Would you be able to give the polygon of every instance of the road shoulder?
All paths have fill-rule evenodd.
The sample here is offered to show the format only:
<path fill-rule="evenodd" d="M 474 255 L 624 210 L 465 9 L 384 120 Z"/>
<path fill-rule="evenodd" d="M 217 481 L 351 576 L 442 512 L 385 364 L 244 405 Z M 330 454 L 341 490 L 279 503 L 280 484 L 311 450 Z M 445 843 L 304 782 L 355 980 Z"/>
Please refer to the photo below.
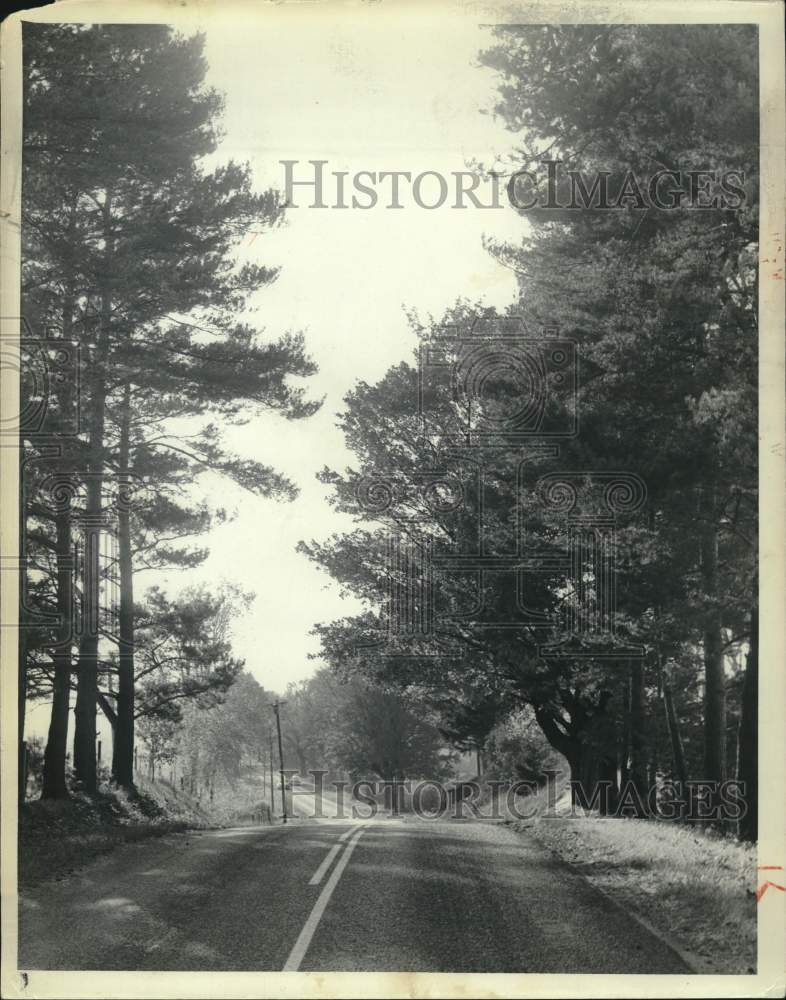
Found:
<path fill-rule="evenodd" d="M 671 824 L 631 819 L 559 816 L 514 822 L 510 825 L 520 833 L 532 836 L 596 888 L 683 957 L 698 973 L 733 974 L 753 974 L 756 966 L 756 904 L 755 895 L 756 857 L 755 848 Z"/>

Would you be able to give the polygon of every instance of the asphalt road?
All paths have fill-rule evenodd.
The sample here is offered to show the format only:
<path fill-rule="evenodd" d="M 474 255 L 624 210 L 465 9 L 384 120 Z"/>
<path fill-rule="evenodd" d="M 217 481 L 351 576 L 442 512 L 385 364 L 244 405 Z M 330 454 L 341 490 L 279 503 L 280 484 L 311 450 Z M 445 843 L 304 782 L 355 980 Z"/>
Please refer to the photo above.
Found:
<path fill-rule="evenodd" d="M 283 827 L 252 827 L 187 834 L 123 847 L 64 880 L 44 883 L 20 899 L 20 970 L 265 970 L 490 972 L 689 973 L 679 956 L 537 843 L 498 824 L 461 820 L 380 819 L 366 823 L 298 821 Z"/>

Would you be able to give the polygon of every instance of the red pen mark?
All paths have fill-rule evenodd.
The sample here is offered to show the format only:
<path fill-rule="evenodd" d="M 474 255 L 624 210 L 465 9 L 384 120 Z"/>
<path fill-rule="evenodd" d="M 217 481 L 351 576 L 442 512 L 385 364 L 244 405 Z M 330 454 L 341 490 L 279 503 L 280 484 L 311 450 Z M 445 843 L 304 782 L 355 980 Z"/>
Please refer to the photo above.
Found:
<path fill-rule="evenodd" d="M 783 236 L 779 233 L 772 233 L 776 245 L 774 250 L 775 256 L 772 258 L 764 258 L 761 263 L 770 262 L 777 265 L 779 262 L 781 266 L 771 273 L 770 278 L 777 280 L 784 281 L 785 279 L 781 256 L 783 252 Z"/>
<path fill-rule="evenodd" d="M 767 879 L 757 890 L 756 895 L 757 903 L 759 902 L 770 887 L 786 892 L 786 886 L 780 884 Z M 758 866 L 757 870 L 762 871 L 782 871 L 784 866 L 776 865 L 766 865 L 764 866 Z"/>
<path fill-rule="evenodd" d="M 769 887 L 775 888 L 781 891 L 786 891 L 786 886 L 781 885 L 768 880 L 759 887 L 756 894 L 757 902 L 759 902 Z"/>

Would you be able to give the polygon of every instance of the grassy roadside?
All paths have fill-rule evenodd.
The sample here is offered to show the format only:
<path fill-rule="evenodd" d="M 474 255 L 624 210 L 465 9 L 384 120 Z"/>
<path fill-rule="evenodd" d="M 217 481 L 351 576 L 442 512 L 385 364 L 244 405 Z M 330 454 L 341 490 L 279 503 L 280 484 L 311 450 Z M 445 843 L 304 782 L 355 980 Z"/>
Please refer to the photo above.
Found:
<path fill-rule="evenodd" d="M 754 973 L 756 965 L 756 848 L 685 826 L 667 822 L 588 816 L 571 817 L 557 808 L 557 816 L 538 816 L 531 820 L 513 821 L 513 827 L 531 834 L 556 855 L 574 866 L 593 884 L 622 906 L 643 918 L 669 941 L 674 941 L 699 972 L 727 974 Z"/>
<path fill-rule="evenodd" d="M 178 813 L 163 808 L 154 797 L 142 793 L 132 798 L 116 790 L 104 788 L 93 798 L 74 791 L 70 799 L 62 801 L 28 801 L 19 812 L 19 851 L 18 874 L 20 889 L 28 888 L 48 879 L 65 877 L 96 857 L 127 843 L 133 843 L 193 828 L 211 826 L 207 818 L 185 810 Z"/>
<path fill-rule="evenodd" d="M 66 877 L 98 856 L 105 854 L 122 845 L 195 829 L 207 829 L 270 821 L 270 810 L 266 803 L 260 801 L 259 777 L 253 770 L 229 788 L 219 788 L 215 797 L 196 798 L 165 780 L 152 781 L 141 775 L 136 776 L 137 794 L 130 795 L 111 784 L 105 771 L 96 796 L 87 796 L 70 783 L 70 799 L 62 801 L 45 801 L 37 798 L 41 791 L 34 785 L 32 795 L 19 812 L 19 888 L 23 890 L 53 878 L 58 879 Z"/>

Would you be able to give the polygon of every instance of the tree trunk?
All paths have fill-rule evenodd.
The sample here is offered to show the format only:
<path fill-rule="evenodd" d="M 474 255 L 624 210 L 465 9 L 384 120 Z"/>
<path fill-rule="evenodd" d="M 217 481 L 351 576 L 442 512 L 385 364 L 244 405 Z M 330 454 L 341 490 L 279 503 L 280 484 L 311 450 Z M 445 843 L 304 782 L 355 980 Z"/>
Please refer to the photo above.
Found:
<path fill-rule="evenodd" d="M 62 640 L 55 648 L 53 655 L 53 693 L 49 729 L 44 758 L 42 799 L 59 799 L 68 797 L 66 778 L 67 738 L 70 704 L 74 621 L 73 606 L 72 513 L 72 490 L 77 484 L 65 482 L 62 487 L 55 518 L 57 574 L 57 602 L 58 614 L 62 627 Z M 73 272 L 67 281 L 62 314 L 62 338 L 68 342 L 72 335 L 75 298 Z M 71 220 L 69 226 L 69 240 L 74 238 L 76 218 L 76 199 L 71 203 Z M 58 395 L 64 411 L 72 401 L 64 396 L 69 390 L 64 388 Z"/>
<path fill-rule="evenodd" d="M 599 801 L 599 809 L 600 815 L 606 816 L 614 814 L 619 802 L 619 789 L 616 757 L 604 756 L 599 762 L 597 774 L 598 786 L 600 790 Z"/>
<path fill-rule="evenodd" d="M 725 686 L 721 610 L 718 604 L 718 543 L 714 497 L 709 488 L 702 497 L 701 554 L 702 581 L 708 606 L 706 613 L 703 636 L 705 679 L 704 708 L 704 781 L 721 783 L 725 776 Z"/>
<path fill-rule="evenodd" d="M 644 665 L 642 660 L 634 660 L 631 664 L 630 672 L 629 693 L 630 719 L 628 758 L 628 767 L 629 777 L 643 806 L 647 810 L 648 794 L 646 764 L 646 722 L 644 682 Z"/>
<path fill-rule="evenodd" d="M 57 597 L 58 614 L 63 628 L 63 640 L 55 649 L 53 656 L 54 680 L 50 721 L 44 759 L 42 799 L 60 799 L 68 797 L 65 769 L 66 763 L 72 663 L 72 628 L 73 586 L 71 556 L 72 539 L 70 495 L 67 486 L 64 492 L 63 509 L 58 511 L 56 519 Z"/>
<path fill-rule="evenodd" d="M 562 720 L 559 726 L 552 712 L 542 707 L 534 707 L 536 720 L 551 746 L 565 757 L 570 768 L 571 805 L 584 807 L 597 806 L 601 813 L 609 812 L 609 800 L 613 797 L 616 784 L 616 773 L 612 779 L 612 795 L 605 794 L 599 784 L 600 774 L 602 770 L 608 775 L 608 768 L 603 768 L 601 757 L 597 754 L 587 731 L 590 718 L 576 711 L 570 725 L 571 731 L 567 731 L 568 724 Z"/>
<path fill-rule="evenodd" d="M 613 812 L 617 799 L 617 788 L 616 769 L 607 758 L 602 758 L 593 747 L 578 743 L 568 759 L 571 772 L 571 800 L 572 806 L 588 810 L 597 809 L 599 815 L 605 816 Z"/>
<path fill-rule="evenodd" d="M 569 765 L 570 773 L 571 805 L 574 807 L 578 805 L 580 800 L 580 790 L 583 788 L 586 775 L 583 766 L 582 756 L 578 747 L 575 747 L 566 757 Z"/>
<path fill-rule="evenodd" d="M 632 732 L 632 716 L 633 712 L 632 701 L 632 685 L 629 681 L 627 688 L 624 707 L 624 723 L 622 737 L 622 748 L 620 766 L 620 779 L 623 786 L 630 780 L 630 776 Z"/>
<path fill-rule="evenodd" d="M 98 693 L 98 667 L 100 570 L 101 481 L 91 479 L 88 483 L 84 538 L 84 573 L 83 596 L 84 607 L 83 622 L 83 634 L 80 642 L 77 681 L 77 695 L 75 707 L 74 755 L 75 775 L 87 792 L 95 792 L 97 788 L 96 745 L 96 716 Z"/>
<path fill-rule="evenodd" d="M 111 317 L 111 298 L 109 288 L 109 278 L 111 271 L 111 196 L 107 193 L 103 208 L 104 232 L 107 250 L 101 282 L 101 316 L 93 372 L 95 380 L 91 401 L 91 417 L 89 439 L 89 460 L 84 538 L 85 546 L 85 577 L 83 591 L 84 608 L 82 637 L 80 642 L 75 713 L 74 758 L 75 775 L 89 794 L 97 791 L 96 742 L 96 719 L 98 688 L 98 657 L 100 601 L 100 543 L 103 514 L 102 501 L 106 388 L 106 366 L 108 358 Z"/>
<path fill-rule="evenodd" d="M 667 677 L 663 679 L 663 698 L 674 769 L 681 791 L 686 787 L 688 778 L 678 719 L 675 711 L 670 681 Z"/>
<path fill-rule="evenodd" d="M 746 811 L 739 824 L 739 835 L 742 840 L 754 842 L 758 839 L 758 679 L 759 633 L 758 607 L 754 606 L 751 612 L 750 644 L 746 662 L 746 667 L 742 695 L 741 714 L 738 735 L 738 779 L 744 783 L 745 789 L 744 799 Z"/>
<path fill-rule="evenodd" d="M 118 535 L 120 590 L 117 720 L 114 732 L 112 771 L 114 779 L 118 784 L 129 789 L 133 788 L 134 705 L 134 629 L 133 568 L 129 504 L 130 410 L 130 387 L 127 383 L 124 392 L 122 407 L 119 457 Z"/>
<path fill-rule="evenodd" d="M 654 725 L 651 730 L 651 734 L 648 748 L 647 771 L 647 783 L 649 799 L 649 809 L 652 814 L 656 811 L 655 793 L 658 774 L 660 770 L 660 733 L 658 725 Z M 662 672 L 658 671 L 656 698 L 656 706 L 660 704 L 662 697 Z"/>
<path fill-rule="evenodd" d="M 619 736 L 617 722 L 614 712 L 610 708 L 613 704 L 612 692 L 605 690 L 600 692 L 597 703 L 586 714 L 586 720 L 583 727 L 582 738 L 586 746 L 584 754 L 585 762 L 584 766 L 583 793 L 590 794 L 589 802 L 596 802 L 600 815 L 611 815 L 616 810 L 619 798 L 618 769 L 618 750 Z"/>
<path fill-rule="evenodd" d="M 18 596 L 19 603 L 18 656 L 17 672 L 18 690 L 17 710 L 18 724 L 17 744 L 18 750 L 18 783 L 17 792 L 19 805 L 24 804 L 26 795 L 26 779 L 27 747 L 24 735 L 26 711 L 27 680 L 27 566 L 23 558 L 19 567 Z M 23 479 L 25 462 L 21 460 L 19 466 L 19 493 L 18 498 L 19 520 L 19 551 L 23 557 L 27 556 L 27 513 L 24 501 L 25 493 Z M 24 443 L 20 435 L 19 447 L 20 457 L 24 457 Z"/>

